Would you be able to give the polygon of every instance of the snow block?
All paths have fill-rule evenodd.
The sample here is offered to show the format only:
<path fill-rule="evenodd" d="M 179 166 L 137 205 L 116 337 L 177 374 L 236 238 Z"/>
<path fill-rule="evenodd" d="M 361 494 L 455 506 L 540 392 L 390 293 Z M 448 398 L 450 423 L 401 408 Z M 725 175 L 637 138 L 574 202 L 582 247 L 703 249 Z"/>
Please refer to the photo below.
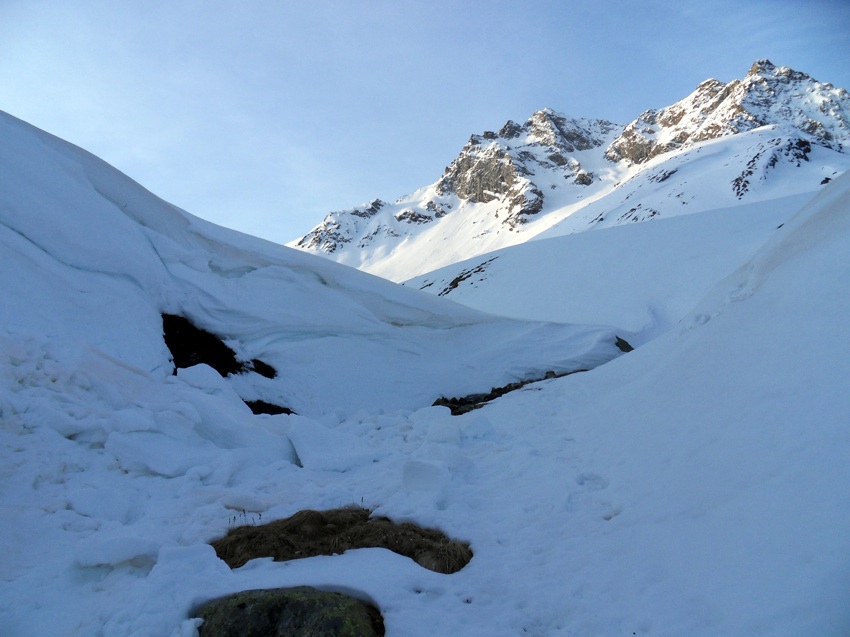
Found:
<path fill-rule="evenodd" d="M 303 467 L 318 470 L 343 472 L 373 462 L 375 458 L 375 452 L 363 442 L 354 436 L 327 428 L 312 420 L 297 416 L 287 416 L 291 424 L 287 434 Z"/>

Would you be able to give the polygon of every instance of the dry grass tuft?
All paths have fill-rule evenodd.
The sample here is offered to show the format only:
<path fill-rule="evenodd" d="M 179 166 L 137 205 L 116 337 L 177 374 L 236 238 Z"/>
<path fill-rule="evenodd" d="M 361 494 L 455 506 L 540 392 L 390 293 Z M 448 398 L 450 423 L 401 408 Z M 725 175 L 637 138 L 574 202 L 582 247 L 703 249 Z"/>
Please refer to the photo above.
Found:
<path fill-rule="evenodd" d="M 336 509 L 327 511 L 303 510 L 286 519 L 274 521 L 260 526 L 241 526 L 230 530 L 225 537 L 211 543 L 219 557 L 232 568 L 238 568 L 250 560 L 261 557 L 271 557 L 276 561 L 284 561 L 320 555 L 331 555 L 357 548 L 385 548 L 412 559 L 425 568 L 439 573 L 452 574 L 463 568 L 473 557 L 468 544 L 449 538 L 439 530 L 423 528 L 411 523 L 397 524 L 385 517 L 371 517 L 371 510 L 357 507 Z"/>

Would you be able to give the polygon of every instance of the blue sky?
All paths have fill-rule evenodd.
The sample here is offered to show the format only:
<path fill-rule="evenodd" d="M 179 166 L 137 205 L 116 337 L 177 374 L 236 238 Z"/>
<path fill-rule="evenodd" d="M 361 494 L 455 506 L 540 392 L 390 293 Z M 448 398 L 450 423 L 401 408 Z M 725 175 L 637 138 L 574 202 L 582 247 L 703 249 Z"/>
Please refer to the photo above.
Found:
<path fill-rule="evenodd" d="M 436 180 L 472 133 L 500 127 L 508 119 L 523 121 L 535 110 L 546 106 L 573 116 L 600 117 L 625 124 L 646 109 L 662 107 L 687 95 L 705 78 L 727 81 L 743 76 L 754 60 L 761 57 L 850 89 L 850 1 L 830 0 L 583 1 L 350 0 L 346 1 L 102 0 L 0 0 L 0 108 L 98 155 L 168 201 L 211 221 L 283 243 L 308 232 L 328 211 L 351 207 L 375 197 L 392 200 Z"/>

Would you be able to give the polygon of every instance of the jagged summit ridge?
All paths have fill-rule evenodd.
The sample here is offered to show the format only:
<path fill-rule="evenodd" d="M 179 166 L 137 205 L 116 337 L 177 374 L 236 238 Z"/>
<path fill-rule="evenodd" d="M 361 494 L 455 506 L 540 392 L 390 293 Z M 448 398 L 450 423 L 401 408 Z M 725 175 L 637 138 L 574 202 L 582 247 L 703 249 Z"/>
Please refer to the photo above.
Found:
<path fill-rule="evenodd" d="M 755 62 L 745 77 L 725 84 L 715 79 L 703 81 L 690 96 L 666 108 L 646 111 L 627 126 L 623 132 L 607 149 L 605 155 L 611 162 L 624 161 L 630 164 L 641 164 L 661 154 L 690 147 L 699 142 L 749 131 L 763 126 L 772 125 L 793 131 L 809 142 L 841 152 L 850 142 L 850 96 L 845 89 L 818 82 L 806 74 L 786 67 L 776 66 L 766 58 Z"/>
<path fill-rule="evenodd" d="M 499 130 L 473 134 L 436 182 L 390 204 L 377 199 L 353 209 L 334 212 L 303 238 L 288 244 L 400 282 L 448 264 L 545 235 L 572 233 L 701 211 L 816 190 L 850 167 L 850 97 L 845 89 L 817 81 L 805 73 L 758 59 L 743 78 L 726 83 L 711 78 L 701 83 L 689 96 L 665 108 L 646 111 L 626 126 L 603 120 L 569 117 L 546 107 L 533 113 L 523 124 L 509 119 Z"/>
<path fill-rule="evenodd" d="M 437 182 L 389 205 L 379 198 L 352 209 L 332 212 L 312 231 L 291 245 L 317 253 L 333 254 L 343 249 L 366 249 L 382 241 L 402 240 L 419 231 L 419 226 L 432 223 L 453 211 L 471 204 L 493 204 L 488 207 L 489 216 L 510 231 L 518 228 L 543 209 L 545 199 L 544 188 L 551 190 L 573 186 L 580 188 L 592 184 L 597 176 L 583 166 L 580 154 L 604 147 L 623 126 L 603 120 L 570 118 L 547 108 L 536 112 L 522 125 L 509 119 L 498 132 L 486 131 L 481 134 L 473 134 Z"/>
<path fill-rule="evenodd" d="M 583 186 L 590 185 L 595 176 L 584 169 L 575 154 L 602 146 L 611 132 L 620 127 L 607 121 L 569 118 L 547 108 L 536 112 L 521 126 L 510 120 L 496 133 L 488 131 L 481 135 L 472 135 L 459 155 L 446 170 L 435 186 L 440 195 L 455 195 L 462 200 L 474 203 L 487 203 L 499 199 L 500 204 L 494 214 L 504 213 L 503 223 L 513 228 L 527 222 L 529 217 L 538 213 L 542 209 L 545 196 L 534 177 L 543 171 L 554 172 L 568 184 Z"/>

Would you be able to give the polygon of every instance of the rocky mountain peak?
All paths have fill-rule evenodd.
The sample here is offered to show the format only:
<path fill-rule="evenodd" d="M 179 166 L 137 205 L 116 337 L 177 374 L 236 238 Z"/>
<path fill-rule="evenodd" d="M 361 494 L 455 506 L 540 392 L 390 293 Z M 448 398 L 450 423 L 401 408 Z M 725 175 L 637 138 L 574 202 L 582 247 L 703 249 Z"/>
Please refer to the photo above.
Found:
<path fill-rule="evenodd" d="M 726 82 L 715 79 L 703 80 L 688 97 L 664 108 L 646 111 L 625 127 L 598 119 L 572 118 L 545 107 L 521 122 L 509 119 L 499 129 L 473 134 L 437 181 L 391 203 L 375 199 L 356 208 L 331 213 L 306 236 L 290 244 L 399 281 L 455 260 L 514 244 L 548 232 L 578 232 L 694 212 L 710 206 L 719 207 L 812 189 L 833 179 L 850 161 L 843 151 L 850 146 L 850 98 L 847 91 L 816 80 L 805 74 L 760 58 L 742 78 Z M 697 144 L 709 140 L 718 140 L 707 153 Z"/>
<path fill-rule="evenodd" d="M 755 62 L 743 79 L 724 83 L 714 79 L 705 80 L 686 98 L 666 108 L 647 111 L 626 127 L 623 132 L 607 149 L 605 157 L 611 161 L 625 161 L 630 164 L 639 164 L 663 153 L 686 148 L 698 142 L 748 131 L 762 126 L 771 125 L 792 131 L 808 142 L 839 150 L 850 142 L 850 99 L 846 91 L 818 82 L 806 74 L 789 68 L 775 65 L 766 58 Z"/>
<path fill-rule="evenodd" d="M 769 59 L 763 58 L 755 61 L 749 70 L 746 76 L 758 75 L 766 72 L 770 73 L 775 71 L 776 67 Z"/>
<path fill-rule="evenodd" d="M 528 143 L 537 143 L 555 148 L 566 153 L 570 153 L 592 149 L 602 144 L 604 135 L 618 126 L 603 120 L 583 120 L 566 117 L 547 108 L 535 112 L 526 123 L 524 128 L 528 134 Z"/>
<path fill-rule="evenodd" d="M 447 168 L 437 184 L 437 190 L 442 195 L 453 194 L 463 200 L 475 203 L 486 203 L 499 199 L 502 204 L 495 213 L 504 223 L 513 228 L 525 223 L 542 209 L 544 198 L 543 190 L 533 179 L 541 171 L 556 171 L 566 183 L 584 186 L 593 182 L 593 175 L 583 170 L 580 162 L 573 154 L 601 146 L 617 126 L 607 121 L 569 118 L 550 109 L 537 110 L 522 126 L 509 119 L 498 132 L 487 131 L 480 135 L 473 135 L 455 160 Z"/>
<path fill-rule="evenodd" d="M 803 72 L 796 71 L 788 67 L 774 65 L 769 59 L 758 59 L 750 68 L 744 79 L 753 78 L 760 78 L 766 81 L 776 81 L 782 83 L 788 83 L 794 81 L 805 81 L 809 80 L 814 81 L 809 75 Z"/>

